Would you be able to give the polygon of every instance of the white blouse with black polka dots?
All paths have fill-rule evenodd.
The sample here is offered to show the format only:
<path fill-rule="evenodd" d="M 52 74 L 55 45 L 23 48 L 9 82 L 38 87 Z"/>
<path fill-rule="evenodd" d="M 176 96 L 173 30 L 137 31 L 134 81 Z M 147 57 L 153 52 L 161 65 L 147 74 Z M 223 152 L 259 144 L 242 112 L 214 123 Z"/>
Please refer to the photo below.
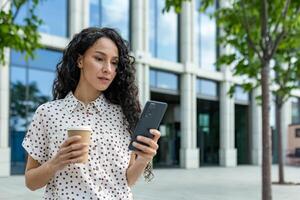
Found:
<path fill-rule="evenodd" d="M 102 94 L 97 99 L 86 106 L 74 97 L 71 91 L 64 99 L 54 101 L 43 104 L 37 109 L 23 142 L 23 146 L 31 157 L 42 164 L 55 155 L 59 149 L 59 147 L 67 138 L 67 127 L 83 125 L 88 125 L 92 127 L 91 143 L 89 147 L 89 156 L 87 164 L 70 164 L 63 169 L 57 172 L 47 185 L 45 190 L 44 199 L 92 199 L 122 200 L 133 199 L 132 194 L 126 179 L 126 171 L 129 164 L 130 154 L 128 147 L 130 140 L 130 135 L 127 129 L 128 125 L 120 106 L 110 103 Z"/>

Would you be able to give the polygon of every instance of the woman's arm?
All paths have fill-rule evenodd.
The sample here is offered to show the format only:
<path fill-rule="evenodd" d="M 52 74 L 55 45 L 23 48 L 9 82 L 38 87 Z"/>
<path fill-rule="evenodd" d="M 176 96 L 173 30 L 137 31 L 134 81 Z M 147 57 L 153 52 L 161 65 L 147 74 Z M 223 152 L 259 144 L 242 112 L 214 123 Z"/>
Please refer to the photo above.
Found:
<path fill-rule="evenodd" d="M 131 156 L 129 165 L 127 171 L 127 181 L 129 186 L 132 187 L 136 182 L 143 172 L 147 165 L 153 158 L 156 154 L 158 147 L 158 146 L 157 142 L 160 137 L 160 133 L 158 130 L 152 129 L 149 131 L 154 135 L 153 139 L 141 136 L 138 136 L 137 140 L 147 145 L 143 145 L 135 142 L 133 142 L 133 146 L 138 149 L 138 151 L 134 151 Z"/>
<path fill-rule="evenodd" d="M 53 158 L 42 164 L 42 165 L 35 160 L 29 155 L 28 158 L 25 173 L 25 181 L 26 185 L 29 189 L 33 191 L 40 188 L 44 187 L 53 177 L 57 171 L 63 169 L 67 165 L 71 163 L 78 163 L 83 161 L 84 155 L 88 150 L 88 144 L 83 143 L 72 144 L 80 140 L 80 136 L 74 136 L 69 138 L 63 143 L 58 152 Z"/>

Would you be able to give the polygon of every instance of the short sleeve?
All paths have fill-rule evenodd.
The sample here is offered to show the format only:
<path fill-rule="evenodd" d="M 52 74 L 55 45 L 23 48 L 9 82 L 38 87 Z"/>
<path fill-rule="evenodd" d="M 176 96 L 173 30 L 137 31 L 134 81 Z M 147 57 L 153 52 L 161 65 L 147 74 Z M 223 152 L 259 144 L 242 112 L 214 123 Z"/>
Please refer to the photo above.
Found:
<path fill-rule="evenodd" d="M 44 115 L 43 112 L 45 112 L 43 105 L 39 107 L 38 107 L 29 126 L 27 133 L 23 141 L 22 145 L 29 155 L 35 160 L 42 164 L 47 161 L 49 156 L 48 155 L 49 149 L 48 151 L 49 140 L 44 127 L 43 123 L 43 119 Z"/>

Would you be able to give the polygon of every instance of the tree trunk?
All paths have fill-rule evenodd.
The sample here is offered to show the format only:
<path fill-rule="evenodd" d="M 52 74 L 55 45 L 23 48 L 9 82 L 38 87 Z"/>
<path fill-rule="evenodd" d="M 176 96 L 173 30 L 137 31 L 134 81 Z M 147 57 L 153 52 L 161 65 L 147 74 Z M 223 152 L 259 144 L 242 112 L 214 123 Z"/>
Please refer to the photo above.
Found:
<path fill-rule="evenodd" d="M 263 60 L 262 65 L 261 75 L 262 97 L 262 131 L 262 155 L 263 153 L 262 160 L 262 199 L 265 200 L 272 200 L 271 178 L 271 134 L 269 122 L 269 109 L 270 105 L 269 82 L 269 60 Z"/>
<path fill-rule="evenodd" d="M 276 97 L 276 129 L 278 138 L 277 139 L 278 151 L 278 155 L 279 179 L 279 184 L 284 184 L 284 168 L 283 161 L 282 140 L 282 131 L 281 127 L 282 127 L 281 121 L 282 109 L 282 100 L 278 98 L 280 98 L 281 97 Z"/>

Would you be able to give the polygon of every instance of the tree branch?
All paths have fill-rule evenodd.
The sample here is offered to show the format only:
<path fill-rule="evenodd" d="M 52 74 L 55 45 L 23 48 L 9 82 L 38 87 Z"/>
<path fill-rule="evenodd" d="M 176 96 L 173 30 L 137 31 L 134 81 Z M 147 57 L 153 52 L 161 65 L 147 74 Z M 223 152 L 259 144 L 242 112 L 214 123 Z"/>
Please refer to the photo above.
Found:
<path fill-rule="evenodd" d="M 290 4 L 290 0 L 286 0 L 285 5 L 282 11 L 280 16 L 279 17 L 277 22 L 275 26 L 274 33 L 276 34 L 278 30 L 278 28 L 281 20 L 282 18 L 284 22 L 287 14 L 287 12 Z"/>
<path fill-rule="evenodd" d="M 254 51 L 258 56 L 261 60 L 262 58 L 262 57 L 259 51 L 253 41 L 250 34 L 250 27 L 247 19 L 245 6 L 244 1 L 244 0 L 241 1 L 243 12 L 242 11 L 243 21 L 242 19 L 243 23 L 243 24 L 246 30 L 247 35 L 247 39 L 248 43 Z"/>
<path fill-rule="evenodd" d="M 269 50 L 268 49 L 269 44 L 267 40 L 268 40 L 268 9 L 268 4 L 267 0 L 261 0 L 261 29 L 261 33 L 262 45 L 264 49 L 265 50 Z M 265 57 L 265 52 L 264 50 L 264 55 Z"/>
<path fill-rule="evenodd" d="M 280 42 L 284 36 L 286 32 L 284 31 L 286 30 L 282 30 L 281 33 L 278 34 L 273 44 L 273 41 L 272 44 L 272 48 L 270 54 L 269 53 L 268 57 L 271 58 L 277 49 L 278 46 Z"/>

